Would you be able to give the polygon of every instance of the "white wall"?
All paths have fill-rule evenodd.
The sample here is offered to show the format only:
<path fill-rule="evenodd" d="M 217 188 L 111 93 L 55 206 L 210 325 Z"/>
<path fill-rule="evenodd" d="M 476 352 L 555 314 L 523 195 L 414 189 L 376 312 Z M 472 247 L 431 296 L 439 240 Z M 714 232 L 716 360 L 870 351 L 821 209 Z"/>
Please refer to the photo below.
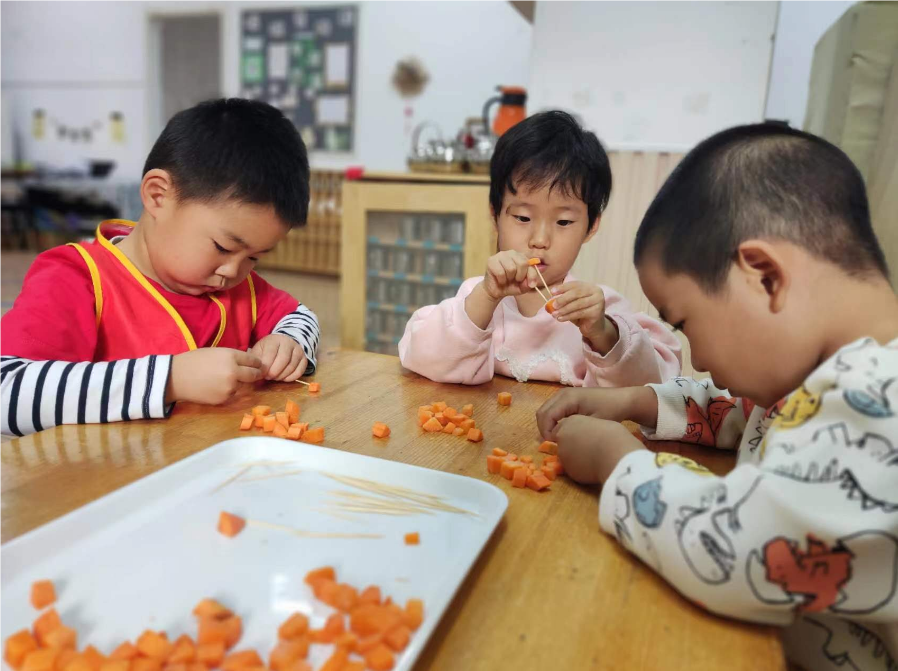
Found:
<path fill-rule="evenodd" d="M 815 44 L 854 2 L 841 0 L 827 1 L 788 1 L 781 1 L 772 62 L 766 117 L 787 120 L 793 127 L 801 128 L 805 117 L 811 69 Z"/>
<path fill-rule="evenodd" d="M 13 113 L 15 129 L 23 136 L 27 159 L 74 163 L 89 154 L 118 160 L 117 177 L 136 178 L 157 131 L 147 102 L 154 89 L 147 48 L 148 15 L 218 11 L 222 17 L 223 84 L 227 95 L 239 94 L 240 12 L 246 8 L 307 5 L 314 3 L 160 2 L 112 2 L 2 2 L 2 15 L 2 96 Z M 415 121 L 434 119 L 447 135 L 454 135 L 467 116 L 476 116 L 496 85 L 527 84 L 532 28 L 507 2 L 417 2 L 397 3 L 376 1 L 359 4 L 360 13 L 355 150 L 349 154 L 313 154 L 312 167 L 340 168 L 360 164 L 371 170 L 403 170 L 410 143 L 404 132 L 403 101 L 391 88 L 390 79 L 396 60 L 415 54 L 430 70 L 431 80 L 426 92 L 413 102 Z M 112 108 L 124 112 L 129 141 L 120 147 L 96 142 L 90 149 L 53 139 L 39 143 L 30 138 L 31 109 L 41 107 L 72 124 L 104 115 Z"/>
<path fill-rule="evenodd" d="M 534 26 L 529 112 L 555 106 L 575 113 L 613 149 L 684 151 L 708 135 L 725 127 L 762 120 L 777 7 L 777 2 L 558 2 L 537 2 Z"/>

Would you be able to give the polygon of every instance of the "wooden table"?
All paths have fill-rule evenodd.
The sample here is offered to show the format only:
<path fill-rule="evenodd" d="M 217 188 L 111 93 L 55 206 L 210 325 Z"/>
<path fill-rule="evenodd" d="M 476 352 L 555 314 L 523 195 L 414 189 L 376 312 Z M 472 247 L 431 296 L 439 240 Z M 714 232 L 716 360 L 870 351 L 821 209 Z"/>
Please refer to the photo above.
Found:
<path fill-rule="evenodd" d="M 519 453 L 536 453 L 535 409 L 557 389 L 553 384 L 520 384 L 502 377 L 479 387 L 434 384 L 402 369 L 397 358 L 335 349 L 321 354 L 319 380 L 324 388 L 317 399 L 295 385 L 272 385 L 247 391 L 223 408 L 181 404 L 169 420 L 102 425 L 61 427 L 2 444 L 2 540 L 8 540 L 217 442 L 235 437 L 242 411 L 256 403 L 282 407 L 287 398 L 297 398 L 303 409 L 303 420 L 326 427 L 326 446 L 484 479 L 503 489 L 509 497 L 509 509 L 448 610 L 417 665 L 416 670 L 633 670 L 681 669 L 774 670 L 786 668 L 777 630 L 717 618 L 692 605 L 597 527 L 597 488 L 579 486 L 564 477 L 553 484 L 549 494 L 511 488 L 508 481 L 486 473 L 485 457 L 493 447 L 512 447 Z M 475 418 L 486 434 L 479 445 L 449 435 L 422 435 L 415 418 L 417 406 L 444 399 L 458 409 L 467 402 L 475 404 Z M 674 443 L 662 447 L 694 457 L 719 474 L 732 468 L 732 456 Z M 386 442 L 370 437 L 374 420 L 389 423 L 393 433 Z M 513 392 L 511 408 L 496 405 L 497 391 Z"/>

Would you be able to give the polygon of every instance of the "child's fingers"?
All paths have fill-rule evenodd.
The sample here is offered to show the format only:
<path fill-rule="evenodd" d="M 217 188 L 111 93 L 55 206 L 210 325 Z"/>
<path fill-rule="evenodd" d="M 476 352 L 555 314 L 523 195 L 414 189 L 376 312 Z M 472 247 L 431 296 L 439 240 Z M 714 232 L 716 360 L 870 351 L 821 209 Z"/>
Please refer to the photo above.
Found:
<path fill-rule="evenodd" d="M 285 368 L 279 378 L 282 381 L 292 381 L 298 378 L 297 371 L 304 357 L 304 354 L 299 346 L 292 347 L 291 357 L 289 363 Z"/>
<path fill-rule="evenodd" d="M 586 309 L 573 312 L 557 318 L 559 322 L 579 322 L 583 320 L 592 321 L 598 321 L 601 315 L 600 311 L 594 308 L 588 308 Z"/>
<path fill-rule="evenodd" d="M 598 308 L 599 305 L 594 296 L 586 296 L 584 297 L 569 299 L 559 305 L 559 300 L 556 298 L 556 309 L 554 316 L 558 319 L 570 316 L 575 313 L 591 308 Z"/>
<path fill-rule="evenodd" d="M 277 380 L 283 373 L 290 362 L 292 348 L 285 346 L 279 346 L 277 349 L 277 353 L 268 370 L 266 377 L 270 380 Z"/>
<path fill-rule="evenodd" d="M 518 271 L 518 267 L 513 258 L 505 257 L 500 260 L 504 271 L 505 281 L 506 284 L 517 282 L 516 278 Z"/>
<path fill-rule="evenodd" d="M 251 368 L 258 369 L 262 367 L 262 362 L 255 349 L 259 346 L 259 342 L 250 352 L 246 352 L 238 351 L 235 357 L 235 361 L 238 366 L 253 367 Z"/>
<path fill-rule="evenodd" d="M 300 379 L 305 372 L 308 366 L 308 361 L 305 356 L 301 354 L 301 358 L 297 365 L 294 369 L 292 373 L 284 380 L 288 382 L 292 382 Z"/>
<path fill-rule="evenodd" d="M 251 383 L 262 379 L 262 372 L 260 368 L 251 366 L 238 365 L 236 373 L 238 381 L 245 383 Z"/>

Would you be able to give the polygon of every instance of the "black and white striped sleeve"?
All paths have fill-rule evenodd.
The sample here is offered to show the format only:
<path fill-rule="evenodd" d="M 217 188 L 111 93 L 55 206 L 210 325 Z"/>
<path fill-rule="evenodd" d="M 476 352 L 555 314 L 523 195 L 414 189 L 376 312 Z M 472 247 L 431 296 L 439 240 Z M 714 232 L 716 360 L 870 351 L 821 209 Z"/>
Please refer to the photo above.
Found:
<path fill-rule="evenodd" d="M 286 335 L 298 343 L 302 348 L 308 361 L 308 365 L 304 375 L 312 375 L 317 368 L 316 360 L 320 337 L 320 331 L 317 316 L 309 309 L 300 303 L 294 311 L 280 320 L 272 331 L 273 334 Z"/>
<path fill-rule="evenodd" d="M 12 356 L 0 356 L 0 389 L 2 393 L 2 414 L 0 429 L 4 435 L 21 436 L 62 424 L 103 423 L 135 419 L 163 418 L 169 416 L 172 406 L 165 403 L 166 390 L 171 370 L 172 357 L 167 355 L 152 355 L 137 359 L 97 362 L 35 361 Z"/>

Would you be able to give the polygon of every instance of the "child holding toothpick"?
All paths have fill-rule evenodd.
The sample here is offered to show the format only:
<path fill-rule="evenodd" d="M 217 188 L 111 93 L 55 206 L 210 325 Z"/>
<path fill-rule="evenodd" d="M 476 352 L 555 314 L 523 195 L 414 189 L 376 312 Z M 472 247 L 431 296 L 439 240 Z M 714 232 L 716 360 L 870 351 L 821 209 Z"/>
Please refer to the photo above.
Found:
<path fill-rule="evenodd" d="M 608 157 L 595 135 L 582 129 L 570 115 L 556 111 L 537 114 L 513 127 L 499 139 L 491 164 L 490 203 L 500 251 L 488 260 L 485 275 L 464 281 L 456 297 L 419 309 L 410 319 L 398 349 L 403 366 L 438 382 L 481 384 L 497 373 L 524 381 L 532 379 L 551 381 L 573 386 L 631 386 L 663 381 L 680 373 L 680 348 L 678 340 L 659 322 L 632 309 L 626 300 L 612 289 L 575 280 L 569 273 L 582 245 L 594 236 L 612 188 Z"/>

